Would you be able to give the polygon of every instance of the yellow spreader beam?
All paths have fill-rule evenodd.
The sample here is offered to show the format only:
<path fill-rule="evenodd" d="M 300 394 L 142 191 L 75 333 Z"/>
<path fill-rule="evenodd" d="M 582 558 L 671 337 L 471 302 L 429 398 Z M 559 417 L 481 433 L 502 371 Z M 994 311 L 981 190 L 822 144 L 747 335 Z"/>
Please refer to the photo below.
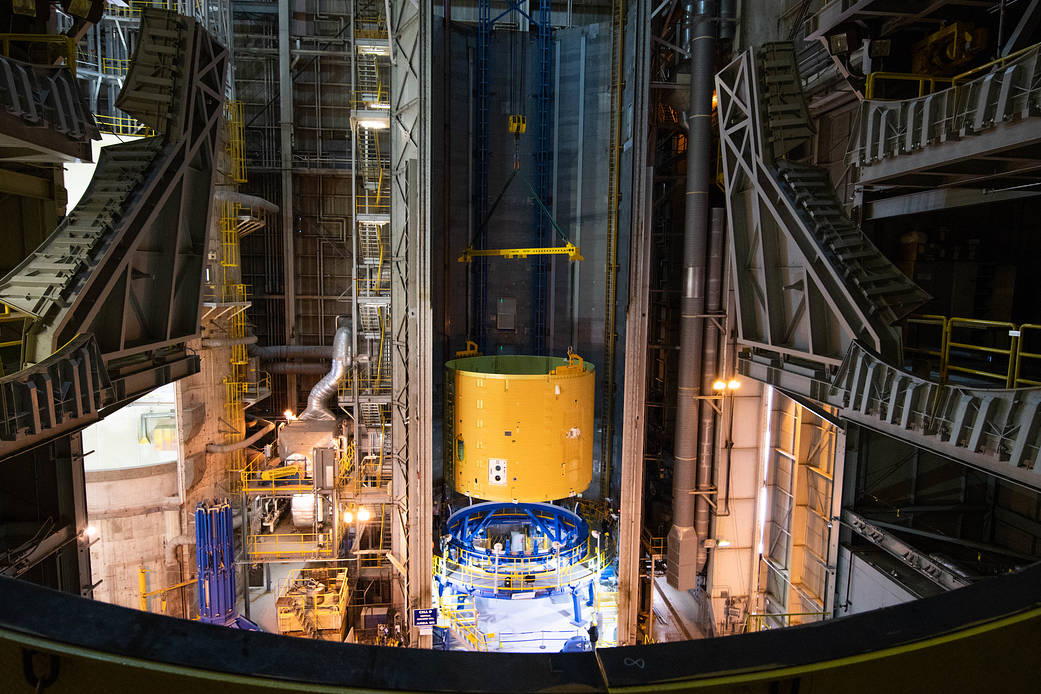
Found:
<path fill-rule="evenodd" d="M 464 250 L 462 255 L 458 258 L 458 262 L 464 263 L 469 262 L 476 257 L 504 257 L 508 259 L 526 258 L 530 256 L 543 255 L 567 255 L 570 261 L 581 261 L 583 258 L 577 246 L 569 242 L 563 246 L 557 247 L 533 248 L 487 249 L 478 249 L 468 248 Z"/>

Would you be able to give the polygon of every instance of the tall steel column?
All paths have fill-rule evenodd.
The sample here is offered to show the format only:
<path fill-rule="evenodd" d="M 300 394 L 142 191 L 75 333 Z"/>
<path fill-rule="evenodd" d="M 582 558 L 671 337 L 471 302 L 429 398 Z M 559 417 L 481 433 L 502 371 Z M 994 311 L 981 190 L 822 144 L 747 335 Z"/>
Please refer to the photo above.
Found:
<path fill-rule="evenodd" d="M 715 55 L 715 26 L 716 4 L 713 0 L 689 1 L 685 8 L 685 22 L 690 28 L 691 81 L 687 160 L 686 212 L 684 236 L 684 274 L 681 298 L 681 320 L 677 407 L 674 441 L 673 523 L 668 542 L 668 581 L 680 590 L 693 588 L 698 570 L 698 547 L 706 539 L 695 530 L 695 511 L 698 480 L 711 478 L 700 468 L 709 461 L 698 461 L 698 420 L 701 389 L 701 366 L 705 304 L 705 277 L 709 231 L 709 189 L 711 182 L 712 145 L 711 118 Z"/>
<path fill-rule="evenodd" d="M 394 467 L 392 485 L 397 526 L 394 531 L 392 552 L 401 566 L 407 610 L 430 607 L 432 595 L 432 312 L 430 300 L 430 130 L 431 0 L 390 0 L 392 47 L 391 93 L 391 163 L 392 341 L 392 399 L 391 412 Z M 410 627 L 409 644 L 430 648 L 433 636 Z"/>
<path fill-rule="evenodd" d="M 292 73 L 290 58 L 290 0 L 278 0 L 278 39 L 279 86 L 280 161 L 282 194 L 281 206 L 282 214 L 282 253 L 284 296 L 285 344 L 292 344 L 295 338 L 294 331 L 296 313 L 293 223 L 293 185 L 292 162 L 293 112 Z M 297 380 L 296 374 L 287 374 L 287 389 L 286 396 L 287 408 L 296 410 Z"/>
<path fill-rule="evenodd" d="M 648 165 L 650 74 L 650 0 L 635 0 L 632 6 L 634 42 L 631 60 L 633 65 L 633 167 L 631 191 L 631 228 L 629 250 L 629 275 L 627 305 L 625 320 L 625 370 L 621 432 L 618 546 L 618 601 L 617 643 L 624 646 L 638 643 L 638 610 L 640 583 L 641 535 L 643 524 L 644 464 L 644 439 L 646 427 L 646 409 L 648 338 L 652 244 L 652 206 L 654 170 Z"/>

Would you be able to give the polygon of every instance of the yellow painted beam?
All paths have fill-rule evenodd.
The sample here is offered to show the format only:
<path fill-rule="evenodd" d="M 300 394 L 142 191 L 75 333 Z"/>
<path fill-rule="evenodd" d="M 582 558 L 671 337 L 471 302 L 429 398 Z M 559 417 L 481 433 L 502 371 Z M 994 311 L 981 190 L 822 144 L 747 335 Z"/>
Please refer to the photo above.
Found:
<path fill-rule="evenodd" d="M 567 255 L 571 261 L 580 261 L 584 259 L 577 246 L 569 242 L 562 247 L 528 248 L 488 249 L 478 249 L 468 248 L 464 250 L 462 255 L 458 258 L 458 262 L 464 263 L 469 262 L 476 257 L 504 257 L 508 259 L 526 258 L 531 256 L 546 255 Z"/>

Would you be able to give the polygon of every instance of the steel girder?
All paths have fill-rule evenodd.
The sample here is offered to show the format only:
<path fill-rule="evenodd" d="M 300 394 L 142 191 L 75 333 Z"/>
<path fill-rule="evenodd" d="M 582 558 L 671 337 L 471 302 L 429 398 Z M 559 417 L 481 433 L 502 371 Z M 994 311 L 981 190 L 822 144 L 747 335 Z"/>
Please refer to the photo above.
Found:
<path fill-rule="evenodd" d="M 430 99 L 431 29 L 431 0 L 390 0 L 391 62 L 391 249 L 392 401 L 391 406 L 394 512 L 392 554 L 402 575 L 401 592 L 408 610 L 430 607 L 432 580 L 432 310 L 430 296 Z M 409 644 L 430 648 L 431 636 L 411 627 Z"/>

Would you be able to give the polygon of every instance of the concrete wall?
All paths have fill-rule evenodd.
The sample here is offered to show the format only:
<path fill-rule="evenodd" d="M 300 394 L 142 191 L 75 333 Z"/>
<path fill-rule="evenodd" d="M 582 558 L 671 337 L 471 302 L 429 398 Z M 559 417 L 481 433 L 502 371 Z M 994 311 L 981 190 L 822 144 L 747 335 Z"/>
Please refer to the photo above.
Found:
<path fill-rule="evenodd" d="M 177 462 L 151 466 L 105 470 L 86 471 L 86 491 L 89 522 L 96 528 L 98 539 L 91 547 L 91 560 L 94 582 L 101 581 L 93 593 L 96 599 L 124 606 L 137 608 L 139 604 L 138 572 L 141 565 L 149 570 L 148 578 L 151 589 L 181 581 L 177 564 L 168 565 L 165 559 L 167 540 L 180 534 L 180 502 L 177 479 Z M 177 596 L 172 594 L 168 614 L 181 615 Z"/>
<path fill-rule="evenodd" d="M 742 379 L 742 385 L 731 403 L 724 403 L 728 413 L 732 410 L 733 426 L 730 472 L 728 480 L 725 450 L 719 449 L 715 483 L 719 493 L 717 500 L 719 507 L 715 518 L 714 538 L 731 544 L 710 550 L 708 591 L 718 632 L 723 633 L 739 626 L 733 617 L 753 602 L 749 600 L 758 568 L 758 546 L 757 505 L 762 483 L 762 444 L 765 416 L 762 384 L 750 379 Z M 719 425 L 725 440 L 727 421 L 726 416 Z M 729 492 L 729 513 L 725 507 L 726 493 Z M 728 607 L 734 611 L 728 619 Z"/>

